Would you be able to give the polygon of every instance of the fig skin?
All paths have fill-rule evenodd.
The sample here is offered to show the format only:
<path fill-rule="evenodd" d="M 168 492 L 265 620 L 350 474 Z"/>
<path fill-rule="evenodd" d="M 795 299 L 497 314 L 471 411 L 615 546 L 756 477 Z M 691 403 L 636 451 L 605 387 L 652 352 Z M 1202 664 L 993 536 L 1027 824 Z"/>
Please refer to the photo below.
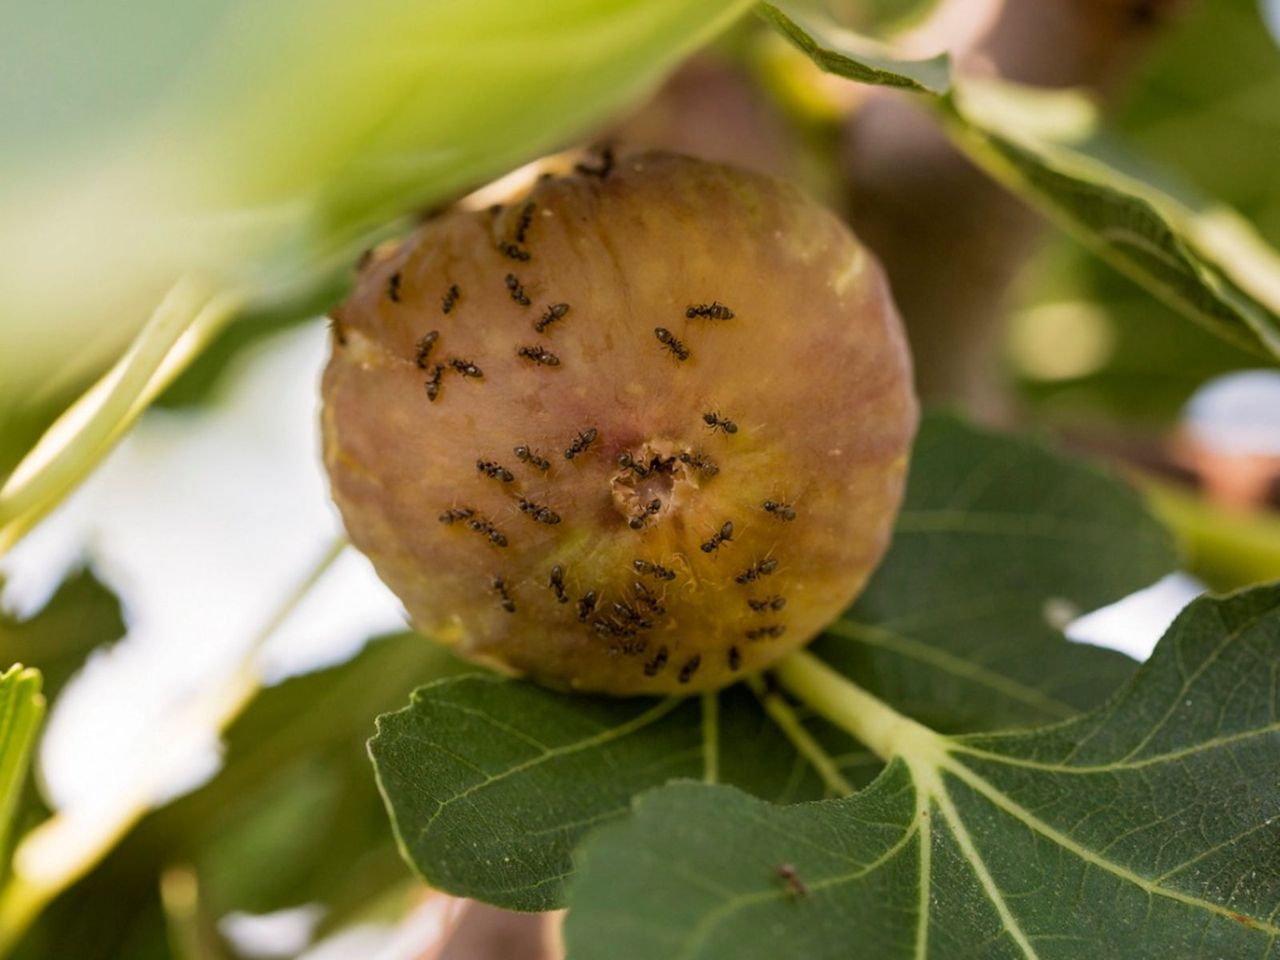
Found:
<path fill-rule="evenodd" d="M 334 313 L 333 352 L 323 380 L 323 445 L 333 493 L 353 542 L 401 600 L 416 627 L 472 660 L 561 689 L 624 695 L 712 691 L 763 668 L 810 640 L 854 599 L 887 546 L 902 493 L 917 411 L 905 338 L 880 267 L 840 220 L 785 183 L 761 175 L 670 154 L 648 153 L 580 165 L 576 174 L 541 178 L 527 196 L 490 211 L 451 210 L 426 223 L 396 249 L 369 261 L 351 298 Z"/>

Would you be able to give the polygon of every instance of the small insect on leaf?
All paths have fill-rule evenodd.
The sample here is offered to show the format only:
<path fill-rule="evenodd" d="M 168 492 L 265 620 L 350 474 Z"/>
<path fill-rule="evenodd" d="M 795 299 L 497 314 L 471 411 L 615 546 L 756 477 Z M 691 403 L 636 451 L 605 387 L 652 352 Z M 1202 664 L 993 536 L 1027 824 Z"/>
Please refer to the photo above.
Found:
<path fill-rule="evenodd" d="M 557 303 L 549 306 L 540 319 L 534 322 L 533 326 L 536 332 L 542 333 L 555 322 L 565 316 L 569 310 L 569 304 L 565 303 Z"/>
<path fill-rule="evenodd" d="M 789 893 L 795 897 L 802 897 L 808 895 L 808 889 L 799 876 L 794 866 L 790 864 L 782 864 L 775 868 L 775 874 L 786 886 Z"/>
<path fill-rule="evenodd" d="M 598 430 L 594 427 L 590 427 L 578 434 L 564 453 L 565 460 L 571 460 L 588 450 L 598 437 Z"/>
<path fill-rule="evenodd" d="M 517 350 L 517 355 L 538 365 L 553 366 L 560 366 L 560 360 L 558 356 L 546 350 L 540 344 L 530 346 L 520 346 Z"/>

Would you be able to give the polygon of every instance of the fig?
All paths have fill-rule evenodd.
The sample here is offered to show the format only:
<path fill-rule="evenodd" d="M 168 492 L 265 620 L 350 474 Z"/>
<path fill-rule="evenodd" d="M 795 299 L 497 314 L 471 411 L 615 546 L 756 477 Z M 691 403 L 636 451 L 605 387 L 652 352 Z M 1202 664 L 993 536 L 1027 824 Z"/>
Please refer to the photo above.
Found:
<path fill-rule="evenodd" d="M 544 175 L 522 196 L 487 210 L 451 209 L 427 221 L 401 244 L 367 262 L 351 297 L 333 313 L 333 351 L 323 379 L 322 430 L 332 492 L 352 540 L 402 601 L 415 627 L 475 661 L 561 689 L 626 696 L 714 690 L 759 670 L 811 639 L 852 601 L 886 548 L 902 493 L 917 412 L 904 333 L 878 263 L 839 219 L 787 184 L 756 173 L 666 153 L 605 153 L 563 175 Z"/>

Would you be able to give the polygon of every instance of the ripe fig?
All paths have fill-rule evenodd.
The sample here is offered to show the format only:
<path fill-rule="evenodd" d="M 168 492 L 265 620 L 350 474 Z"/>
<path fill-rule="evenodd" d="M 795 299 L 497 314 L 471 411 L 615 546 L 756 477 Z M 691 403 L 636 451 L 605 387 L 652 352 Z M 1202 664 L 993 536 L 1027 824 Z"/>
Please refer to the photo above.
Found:
<path fill-rule="evenodd" d="M 657 152 L 618 158 L 608 153 L 566 175 L 542 177 L 525 197 L 487 211 L 452 210 L 425 223 L 397 249 L 368 263 L 351 298 L 335 312 L 333 351 L 323 382 L 323 434 L 332 490 L 351 537 L 402 601 L 416 626 L 471 659 L 557 687 L 619 695 L 691 692 L 719 688 L 806 643 L 854 598 L 885 549 L 900 500 L 917 411 L 904 335 L 877 262 L 838 219 L 783 182 L 725 166 Z"/>

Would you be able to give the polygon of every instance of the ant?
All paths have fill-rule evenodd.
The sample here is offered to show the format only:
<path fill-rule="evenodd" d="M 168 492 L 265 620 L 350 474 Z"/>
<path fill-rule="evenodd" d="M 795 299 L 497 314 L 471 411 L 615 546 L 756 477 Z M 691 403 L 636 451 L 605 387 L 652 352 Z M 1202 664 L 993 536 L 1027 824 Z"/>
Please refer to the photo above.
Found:
<path fill-rule="evenodd" d="M 727 657 L 730 670 L 736 671 L 741 668 L 742 659 L 741 654 L 737 646 L 731 646 L 728 651 Z"/>
<path fill-rule="evenodd" d="M 719 473 L 719 467 L 710 459 L 700 454 L 696 453 L 683 452 L 678 456 L 681 462 L 699 471 L 709 477 L 714 476 Z"/>
<path fill-rule="evenodd" d="M 561 522 L 560 516 L 549 508 L 538 504 L 525 498 L 520 498 L 518 502 L 519 509 L 530 516 L 535 521 L 550 525 L 554 525 Z"/>
<path fill-rule="evenodd" d="M 721 417 L 717 412 L 708 412 L 703 414 L 702 418 L 707 425 L 714 431 L 718 429 L 727 434 L 736 434 L 738 427 L 736 423 L 730 419 Z"/>
<path fill-rule="evenodd" d="M 527 232 L 532 223 L 533 213 L 535 208 L 535 204 L 531 202 L 525 204 L 520 213 L 515 234 L 516 243 L 521 244 L 525 242 Z"/>
<path fill-rule="evenodd" d="M 483 374 L 479 367 L 472 362 L 468 360 L 457 358 L 451 358 L 447 361 L 450 366 L 464 377 L 473 378 L 482 378 Z"/>
<path fill-rule="evenodd" d="M 503 466 L 495 462 L 477 459 L 476 463 L 476 467 L 478 471 L 493 479 L 497 479 L 505 483 L 511 482 L 515 479 L 513 474 Z"/>
<path fill-rule="evenodd" d="M 686 317 L 690 319 L 700 318 L 704 319 L 725 320 L 732 319 L 735 315 L 731 309 L 717 301 L 711 303 L 691 305 L 686 309 Z"/>
<path fill-rule="evenodd" d="M 542 333 L 554 322 L 564 317 L 570 309 L 568 303 L 557 303 L 549 306 L 540 319 L 534 322 L 533 326 L 536 332 Z"/>
<path fill-rule="evenodd" d="M 587 591 L 579 601 L 577 607 L 578 621 L 585 622 L 590 615 L 595 610 L 598 599 L 596 591 Z"/>
<path fill-rule="evenodd" d="M 577 456 L 587 451 L 597 438 L 598 432 L 595 427 L 591 427 L 579 433 L 564 452 L 565 460 L 572 460 Z"/>
<path fill-rule="evenodd" d="M 559 358 L 539 345 L 532 346 L 522 346 L 517 349 L 517 356 L 530 360 L 539 365 L 556 366 L 560 364 Z"/>
<path fill-rule="evenodd" d="M 440 515 L 438 519 L 443 524 L 451 524 L 455 522 L 472 518 L 475 514 L 474 508 L 466 507 L 449 509 Z"/>
<path fill-rule="evenodd" d="M 645 675 L 649 677 L 655 677 L 666 666 L 669 656 L 667 646 L 661 646 L 651 660 L 645 663 L 644 668 Z"/>
<path fill-rule="evenodd" d="M 661 500 L 655 497 L 627 522 L 631 529 L 639 530 L 644 526 L 649 517 L 656 515 L 661 510 Z"/>
<path fill-rule="evenodd" d="M 442 311 L 445 315 L 451 313 L 453 309 L 460 297 L 460 288 L 455 284 L 450 286 L 442 299 Z"/>
<path fill-rule="evenodd" d="M 785 521 L 793 521 L 796 517 L 796 512 L 791 504 L 771 499 L 767 499 L 761 504 L 764 510 L 779 519 Z"/>
<path fill-rule="evenodd" d="M 701 655 L 695 655 L 688 661 L 682 667 L 678 677 L 679 683 L 688 683 L 699 668 L 701 661 Z"/>
<path fill-rule="evenodd" d="M 650 575 L 660 580 L 669 581 L 674 580 L 676 576 L 675 572 L 659 564 L 650 562 L 642 559 L 635 559 L 633 562 L 633 567 L 640 575 Z"/>
<path fill-rule="evenodd" d="M 427 333 L 417 342 L 415 356 L 415 363 L 418 368 L 423 370 L 427 370 L 427 360 L 439 337 L 439 333 L 436 329 Z"/>
<path fill-rule="evenodd" d="M 787 631 L 784 625 L 776 624 L 763 627 L 750 629 L 745 632 L 745 635 L 748 640 L 775 639 L 780 637 Z"/>
<path fill-rule="evenodd" d="M 531 302 L 518 278 L 514 274 L 508 273 L 505 278 L 505 285 L 508 290 L 512 300 L 524 306 L 529 306 Z"/>
<path fill-rule="evenodd" d="M 401 303 L 401 273 L 397 271 L 390 275 L 387 284 L 387 297 L 394 303 Z"/>
<path fill-rule="evenodd" d="M 549 470 L 550 464 L 547 460 L 539 456 L 526 445 L 519 445 L 513 448 L 513 452 L 521 462 L 529 464 L 544 472 Z"/>
<path fill-rule="evenodd" d="M 563 569 L 561 565 L 556 565 L 551 568 L 549 579 L 549 585 L 556 597 L 559 603 L 566 603 L 569 599 L 565 589 L 563 578 Z"/>
<path fill-rule="evenodd" d="M 784 882 L 790 894 L 796 897 L 802 897 L 808 895 L 808 889 L 798 875 L 795 867 L 790 864 L 783 864 L 775 867 L 775 875 Z"/>
<path fill-rule="evenodd" d="M 761 577 L 770 575 L 775 571 L 778 565 L 778 559 L 770 559 L 754 563 L 735 577 L 735 582 L 742 584 L 753 582 Z"/>
<path fill-rule="evenodd" d="M 721 544 L 732 540 L 734 529 L 733 521 L 726 521 L 717 533 L 713 534 L 708 540 L 701 544 L 701 550 L 705 553 L 709 554 L 718 550 Z"/>
<path fill-rule="evenodd" d="M 613 148 L 606 146 L 599 149 L 599 166 L 593 167 L 585 163 L 575 163 L 575 171 L 581 175 L 598 177 L 602 180 L 606 179 L 612 171 L 615 161 L 615 156 Z"/>
<path fill-rule="evenodd" d="M 504 241 L 498 244 L 498 248 L 501 253 L 511 259 L 522 262 L 526 262 L 531 259 L 531 255 L 528 251 L 523 249 L 515 243 Z"/>
<path fill-rule="evenodd" d="M 787 598 L 777 595 L 771 597 L 758 600 L 752 599 L 748 599 L 747 603 L 752 610 L 756 612 L 779 611 L 785 607 Z"/>
<path fill-rule="evenodd" d="M 435 402 L 439 395 L 442 377 L 446 368 L 444 364 L 436 364 L 432 370 L 430 376 L 425 382 L 425 388 L 427 397 L 430 402 Z"/>
<path fill-rule="evenodd" d="M 511 597 L 506 584 L 502 578 L 498 577 L 494 577 L 491 584 L 492 588 L 499 598 L 501 607 L 509 613 L 514 613 L 516 609 L 514 602 Z"/>
<path fill-rule="evenodd" d="M 654 329 L 655 337 L 681 362 L 686 361 L 690 358 L 691 354 L 687 347 L 667 329 L 663 327 L 658 327 Z"/>

